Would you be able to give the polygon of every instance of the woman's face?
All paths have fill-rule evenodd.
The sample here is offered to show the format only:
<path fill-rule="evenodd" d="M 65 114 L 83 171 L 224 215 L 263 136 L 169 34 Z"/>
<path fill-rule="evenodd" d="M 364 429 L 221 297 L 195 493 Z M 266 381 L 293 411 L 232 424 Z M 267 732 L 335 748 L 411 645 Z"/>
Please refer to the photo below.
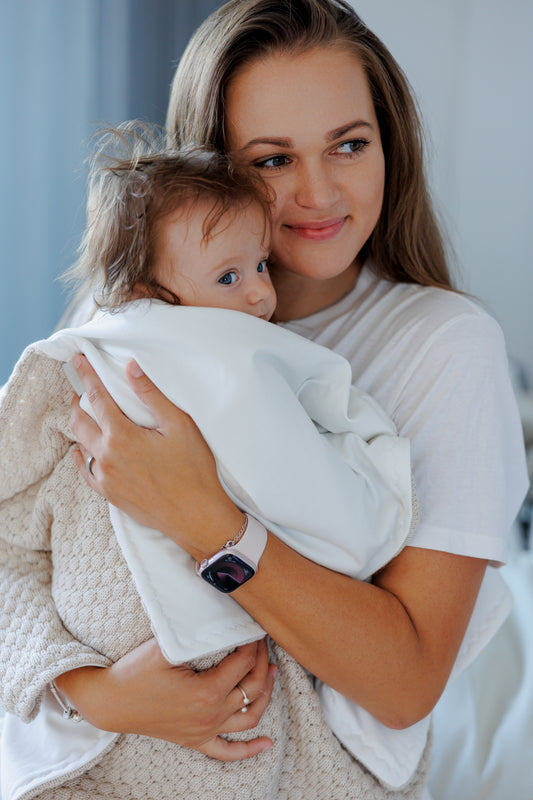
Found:
<path fill-rule="evenodd" d="M 382 207 L 385 172 L 384 157 L 376 115 L 364 71 L 356 57 L 340 47 L 318 48 L 299 54 L 273 54 L 247 66 L 232 79 L 227 89 L 225 110 L 227 146 L 239 161 L 255 167 L 274 191 L 272 251 L 276 264 L 304 278 L 334 280 L 344 273 L 357 275 L 359 267 L 356 258 L 375 227 Z"/>

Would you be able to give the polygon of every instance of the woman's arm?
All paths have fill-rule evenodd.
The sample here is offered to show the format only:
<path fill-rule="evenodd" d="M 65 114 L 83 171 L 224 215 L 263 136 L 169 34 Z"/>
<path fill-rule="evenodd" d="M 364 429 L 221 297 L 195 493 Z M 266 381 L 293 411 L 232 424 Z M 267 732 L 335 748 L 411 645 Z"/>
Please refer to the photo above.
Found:
<path fill-rule="evenodd" d="M 270 535 L 257 576 L 233 596 L 292 656 L 329 685 L 359 703 L 385 724 L 400 728 L 414 723 L 432 710 L 446 682 L 465 631 L 486 565 L 484 561 L 409 547 L 375 577 L 373 584 L 354 581 L 310 562 Z M 78 359 L 77 366 L 100 425 L 87 417 L 74 400 L 71 424 L 82 447 L 75 460 L 90 485 L 139 521 L 163 531 L 198 560 L 212 554 L 241 527 L 242 514 L 227 497 L 218 480 L 213 457 L 191 418 L 177 409 L 131 364 L 128 371 L 132 386 L 160 423 L 155 430 L 138 429 L 121 414 L 84 357 Z M 88 475 L 84 462 L 89 452 L 95 456 L 94 477 Z"/>
<path fill-rule="evenodd" d="M 378 574 L 372 584 L 353 580 L 304 559 L 271 535 L 256 577 L 234 593 L 235 599 L 243 605 L 277 641 L 319 678 L 366 709 L 387 726 L 394 728 L 407 727 L 430 713 L 444 688 L 468 624 L 486 565 L 485 561 L 440 552 L 408 547 Z"/>
<path fill-rule="evenodd" d="M 85 719 L 100 729 L 126 733 L 134 733 L 162 739 L 192 748 L 223 761 L 238 760 L 250 757 L 272 747 L 272 741 L 265 736 L 246 741 L 229 741 L 220 735 L 248 730 L 256 727 L 270 699 L 276 668 L 268 663 L 268 654 L 265 639 L 240 647 L 210 670 L 196 672 L 186 665 L 173 666 L 166 661 L 155 639 L 151 639 L 138 647 L 106 669 L 87 667 L 70 671 L 56 678 L 55 683 L 70 705 L 78 710 Z M 246 714 L 242 714 L 243 696 L 239 686 L 241 681 L 251 702 Z"/>

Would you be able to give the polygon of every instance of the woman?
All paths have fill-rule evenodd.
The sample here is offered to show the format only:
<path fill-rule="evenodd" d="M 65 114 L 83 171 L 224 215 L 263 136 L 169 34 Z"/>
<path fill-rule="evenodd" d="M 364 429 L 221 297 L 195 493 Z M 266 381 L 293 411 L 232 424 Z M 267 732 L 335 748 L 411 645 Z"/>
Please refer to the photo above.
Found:
<path fill-rule="evenodd" d="M 476 606 L 462 653 L 463 664 L 477 652 L 505 614 L 505 599 L 497 592 L 492 565 L 504 560 L 506 535 L 526 487 L 520 429 L 507 376 L 503 342 L 497 325 L 471 302 L 452 291 L 442 244 L 425 188 L 418 120 L 404 77 L 391 56 L 344 2 L 325 0 L 233 0 L 196 33 L 176 73 L 167 121 L 179 144 L 203 144 L 230 151 L 236 160 L 258 170 L 275 192 L 272 273 L 278 295 L 277 322 L 341 352 L 352 363 L 355 382 L 378 400 L 411 442 L 421 521 L 410 544 L 369 583 L 353 581 L 305 560 L 270 534 L 256 575 L 232 595 L 270 635 L 279 673 L 270 702 L 274 669 L 269 667 L 264 644 L 241 649 L 202 674 L 169 667 L 151 639 L 106 669 L 92 665 L 63 670 L 47 666 L 63 700 L 97 728 L 126 733 L 78 778 L 70 776 L 61 790 L 47 789 L 42 798 L 97 796 L 94 791 L 149 754 L 159 779 L 179 757 L 196 788 L 174 783 L 180 796 L 222 796 L 231 789 L 236 797 L 420 797 L 426 777 L 426 727 L 420 746 L 408 745 L 417 762 L 403 787 L 387 779 L 369 756 L 374 776 L 363 769 L 366 728 L 354 759 L 339 747 L 320 714 L 310 683 L 300 665 L 345 696 L 396 737 L 425 720 L 445 687 Z M 241 527 L 241 515 L 221 489 L 209 451 L 191 420 L 167 401 L 132 364 L 128 367 L 131 383 L 160 423 L 156 432 L 137 428 L 121 415 L 82 357 L 75 363 L 100 424 L 96 424 L 73 403 L 71 427 L 80 445 L 74 459 L 87 485 L 137 519 L 166 533 L 199 561 L 216 553 Z M 220 760 L 244 759 L 269 748 L 260 758 L 228 764 L 192 758 L 158 740 L 183 744 Z M 121 796 L 166 797 L 149 777 L 138 793 L 126 788 Z M 221 734 L 246 731 L 258 722 L 261 735 L 243 734 L 228 742 Z M 252 701 L 245 715 L 239 712 L 245 697 Z"/>

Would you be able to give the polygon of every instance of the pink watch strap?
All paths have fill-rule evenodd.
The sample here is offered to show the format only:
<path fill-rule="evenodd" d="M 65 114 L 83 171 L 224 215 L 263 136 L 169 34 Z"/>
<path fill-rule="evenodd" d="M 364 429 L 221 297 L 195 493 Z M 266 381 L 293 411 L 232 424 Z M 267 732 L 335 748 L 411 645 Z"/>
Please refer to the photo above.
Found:
<path fill-rule="evenodd" d="M 225 553 L 233 553 L 244 556 L 248 560 L 252 562 L 256 569 L 267 543 L 268 533 L 264 525 L 251 515 L 246 513 L 248 522 L 245 533 L 236 545 L 225 549 Z"/>

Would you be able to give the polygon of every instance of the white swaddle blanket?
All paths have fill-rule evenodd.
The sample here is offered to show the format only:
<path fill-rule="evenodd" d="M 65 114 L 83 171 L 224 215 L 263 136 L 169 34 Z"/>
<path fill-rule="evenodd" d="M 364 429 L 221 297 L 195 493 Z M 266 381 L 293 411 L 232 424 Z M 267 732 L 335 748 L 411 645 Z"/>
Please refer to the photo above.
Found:
<path fill-rule="evenodd" d="M 125 378 L 125 364 L 133 357 L 170 400 L 192 416 L 214 454 L 221 484 L 237 505 L 262 521 L 273 532 L 305 557 L 358 579 L 366 579 L 399 552 L 409 534 L 412 517 L 412 488 L 408 441 L 397 436 L 393 423 L 370 397 L 352 386 L 351 368 L 342 357 L 295 334 L 236 311 L 173 306 L 157 301 L 135 301 L 120 313 L 104 314 L 80 328 L 63 330 L 36 346 L 47 355 L 67 362 L 76 353 L 83 351 L 124 413 L 137 423 L 152 428 L 156 422 L 147 407 L 134 395 Z M 167 536 L 138 524 L 118 509 L 111 507 L 113 525 L 167 660 L 178 663 L 261 637 L 265 633 L 232 598 L 215 591 L 196 576 L 193 559 Z M 86 400 L 83 406 L 95 416 Z"/>
<path fill-rule="evenodd" d="M 365 393 L 352 386 L 351 366 L 341 356 L 282 328 L 236 311 L 173 306 L 154 300 L 140 300 L 115 313 L 102 313 L 84 326 L 61 331 L 35 346 L 48 356 L 68 362 L 76 352 L 84 353 L 123 412 L 136 423 L 149 427 L 156 425 L 152 414 L 130 389 L 125 377 L 125 365 L 132 357 L 170 400 L 193 417 L 215 457 L 219 478 L 226 492 L 238 506 L 263 522 L 273 533 L 303 555 L 336 571 L 364 580 L 393 558 L 406 543 L 413 520 L 413 506 L 409 441 L 400 437 L 384 411 Z M 231 597 L 218 592 L 196 576 L 193 559 L 167 536 L 139 524 L 118 509 L 110 505 L 111 521 L 164 655 L 173 664 L 260 638 L 265 632 Z M 424 721 L 408 731 L 389 731 L 356 706 L 326 686 L 325 701 L 336 720 L 340 712 L 339 730 L 349 731 L 349 749 L 389 784 L 396 787 L 409 779 L 425 744 L 429 724 Z M 83 391 L 72 368 L 67 371 L 76 389 Z M 86 397 L 81 405 L 95 417 Z"/>

